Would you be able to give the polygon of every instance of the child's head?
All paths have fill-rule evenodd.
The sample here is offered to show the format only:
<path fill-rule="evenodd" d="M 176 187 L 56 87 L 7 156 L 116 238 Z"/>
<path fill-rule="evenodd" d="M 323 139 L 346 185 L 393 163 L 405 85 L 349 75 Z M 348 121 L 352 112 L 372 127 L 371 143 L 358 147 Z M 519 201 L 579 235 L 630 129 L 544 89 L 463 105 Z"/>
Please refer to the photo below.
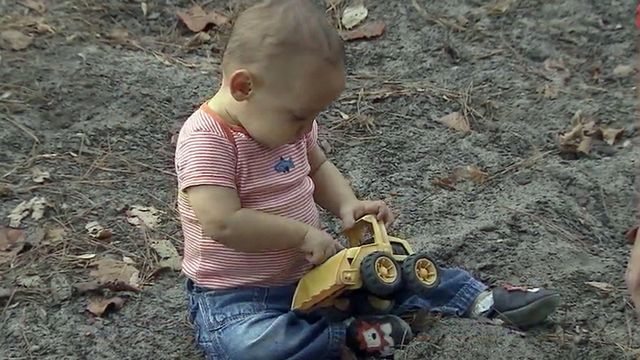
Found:
<path fill-rule="evenodd" d="M 238 122 L 259 142 L 269 147 L 273 147 L 292 142 L 310 130 L 315 117 L 340 95 L 345 85 L 344 50 L 342 39 L 325 18 L 323 13 L 307 0 L 267 0 L 244 11 L 237 19 L 224 53 L 222 63 L 223 79 L 222 90 L 225 99 L 225 106 L 234 120 Z"/>

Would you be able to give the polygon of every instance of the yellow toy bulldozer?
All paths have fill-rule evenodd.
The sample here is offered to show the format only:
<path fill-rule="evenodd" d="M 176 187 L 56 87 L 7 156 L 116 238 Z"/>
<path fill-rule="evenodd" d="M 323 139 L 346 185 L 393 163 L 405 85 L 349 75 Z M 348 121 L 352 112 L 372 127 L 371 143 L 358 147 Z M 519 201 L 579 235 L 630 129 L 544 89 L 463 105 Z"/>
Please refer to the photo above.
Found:
<path fill-rule="evenodd" d="M 389 236 L 383 224 L 377 221 L 375 215 L 366 215 L 357 221 L 355 226 L 344 234 L 348 237 L 348 246 L 303 276 L 299 282 L 292 301 L 292 310 L 311 311 L 319 308 L 332 307 L 343 310 L 349 305 L 349 295 L 367 293 L 369 300 L 366 305 L 383 312 L 385 307 L 390 308 L 395 293 L 405 286 L 414 292 L 424 294 L 439 285 L 439 267 L 427 254 L 414 252 L 409 243 L 405 240 Z M 367 234 L 372 235 L 372 239 L 364 239 Z M 365 305 L 359 302 L 359 306 Z"/>

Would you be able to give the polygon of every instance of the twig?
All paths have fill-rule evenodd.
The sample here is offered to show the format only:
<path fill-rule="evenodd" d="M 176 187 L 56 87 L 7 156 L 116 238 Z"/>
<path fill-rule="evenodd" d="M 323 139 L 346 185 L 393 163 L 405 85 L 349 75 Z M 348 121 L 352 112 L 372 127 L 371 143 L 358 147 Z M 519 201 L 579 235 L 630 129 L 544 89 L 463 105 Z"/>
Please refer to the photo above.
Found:
<path fill-rule="evenodd" d="M 32 138 L 35 142 L 39 144 L 40 142 L 39 138 L 35 135 L 27 128 L 24 126 L 18 123 L 7 115 L 3 114 L 0 114 L 3 119 L 22 131 L 27 135 Z"/>

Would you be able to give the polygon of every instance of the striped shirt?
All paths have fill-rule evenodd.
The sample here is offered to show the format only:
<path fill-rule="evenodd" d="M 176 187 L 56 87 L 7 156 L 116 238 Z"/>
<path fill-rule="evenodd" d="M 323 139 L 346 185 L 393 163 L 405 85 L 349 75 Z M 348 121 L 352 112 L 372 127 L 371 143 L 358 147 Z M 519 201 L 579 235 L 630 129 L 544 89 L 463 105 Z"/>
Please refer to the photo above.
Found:
<path fill-rule="evenodd" d="M 311 131 L 295 143 L 283 145 L 274 149 L 268 149 L 252 139 L 244 129 L 226 124 L 205 103 L 185 121 L 179 134 L 176 147 L 175 160 L 179 191 L 178 204 L 184 238 L 184 251 L 182 270 L 196 285 L 218 289 L 246 286 L 276 286 L 295 282 L 312 267 L 299 249 L 292 249 L 247 253 L 232 249 L 205 235 L 201 226 L 183 191 L 189 187 L 197 185 L 214 185 L 232 188 L 237 191 L 242 207 L 295 219 L 316 227 L 320 226 L 319 214 L 313 197 L 314 185 L 309 175 L 310 169 L 307 153 L 317 141 L 317 125 L 315 121 Z"/>

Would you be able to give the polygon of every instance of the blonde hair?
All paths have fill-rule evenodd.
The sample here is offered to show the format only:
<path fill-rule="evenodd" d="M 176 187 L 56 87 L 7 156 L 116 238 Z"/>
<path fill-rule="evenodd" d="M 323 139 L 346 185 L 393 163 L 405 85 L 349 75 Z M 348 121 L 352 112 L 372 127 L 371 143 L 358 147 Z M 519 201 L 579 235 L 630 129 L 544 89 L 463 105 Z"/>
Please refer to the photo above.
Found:
<path fill-rule="evenodd" d="M 337 32 L 317 7 L 308 0 L 265 0 L 243 11 L 236 20 L 222 57 L 222 67 L 223 73 L 229 73 L 239 68 L 257 64 L 279 55 L 297 54 L 306 52 L 311 53 L 320 60 L 325 61 L 333 65 L 343 66 L 345 57 L 343 41 Z"/>

